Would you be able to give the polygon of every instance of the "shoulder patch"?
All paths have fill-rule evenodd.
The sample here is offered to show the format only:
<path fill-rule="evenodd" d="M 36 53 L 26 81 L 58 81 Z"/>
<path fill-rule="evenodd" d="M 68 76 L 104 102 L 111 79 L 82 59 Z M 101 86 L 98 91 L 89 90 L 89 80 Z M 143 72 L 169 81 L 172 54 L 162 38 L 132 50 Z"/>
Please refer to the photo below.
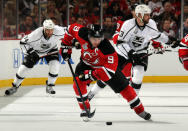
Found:
<path fill-rule="evenodd" d="M 105 39 L 102 41 L 101 41 L 100 45 L 98 47 L 104 55 L 111 54 L 115 52 L 115 50 L 113 46 L 111 44 L 109 40 Z"/>

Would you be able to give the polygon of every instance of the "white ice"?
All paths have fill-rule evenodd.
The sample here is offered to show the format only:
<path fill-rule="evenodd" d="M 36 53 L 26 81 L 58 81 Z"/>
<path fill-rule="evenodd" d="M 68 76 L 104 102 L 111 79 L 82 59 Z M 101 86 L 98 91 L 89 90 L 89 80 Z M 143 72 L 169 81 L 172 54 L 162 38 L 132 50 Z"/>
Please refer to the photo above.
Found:
<path fill-rule="evenodd" d="M 143 84 L 140 94 L 140 98 L 144 105 L 146 110 L 152 114 L 152 121 L 146 121 L 137 116 L 130 108 L 126 101 L 122 97 L 115 93 L 108 87 L 104 89 L 91 101 L 91 105 L 92 109 L 96 108 L 96 112 L 94 117 L 88 122 L 83 122 L 79 116 L 80 114 L 80 110 L 76 101 L 72 85 L 58 85 L 54 88 L 58 94 L 52 97 L 46 94 L 45 90 L 45 86 L 29 86 L 21 87 L 15 95 L 7 97 L 4 96 L 5 87 L 0 89 L 0 131 L 115 131 L 113 130 L 120 131 L 188 131 L 188 83 L 172 83 L 164 84 L 154 83 L 152 84 Z M 110 127 L 105 124 L 108 121 L 112 121 L 113 123 Z"/>

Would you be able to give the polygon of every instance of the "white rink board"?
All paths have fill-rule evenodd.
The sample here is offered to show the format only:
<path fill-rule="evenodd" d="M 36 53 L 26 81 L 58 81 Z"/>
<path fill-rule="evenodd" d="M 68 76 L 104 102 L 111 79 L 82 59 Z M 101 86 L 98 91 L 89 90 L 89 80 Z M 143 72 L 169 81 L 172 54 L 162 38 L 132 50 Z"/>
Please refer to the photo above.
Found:
<path fill-rule="evenodd" d="M 21 63 L 23 59 L 23 55 L 20 48 L 19 44 L 19 40 L 8 40 L 4 41 L 0 41 L 0 61 L 1 59 L 0 68 L 0 80 L 7 79 L 13 79 L 17 71 L 19 66 Z M 41 62 L 41 59 L 38 64 L 28 73 L 26 77 L 29 78 L 34 78 L 47 77 L 48 73 L 48 65 L 43 62 L 45 61 Z M 61 64 L 59 76 L 70 77 L 71 77 L 70 69 L 69 68 L 67 64 L 66 65 L 62 58 L 61 57 L 60 63 L 61 61 Z M 79 61 L 80 54 L 79 50 L 77 50 L 73 49 L 73 51 L 72 58 L 75 63 L 78 63 Z M 75 65 L 77 64 L 73 64 L 73 68 L 75 68 Z"/>
<path fill-rule="evenodd" d="M 147 73 L 146 71 L 146 76 L 185 76 L 188 74 L 187 73 L 183 68 L 179 61 L 178 56 L 178 52 L 167 52 L 166 54 L 160 55 L 154 55 L 149 57 L 149 65 Z M 15 75 L 22 60 L 22 55 L 19 44 L 19 40 L 1 40 L 0 43 L 0 61 L 1 59 L 0 66 L 0 80 L 7 79 L 13 79 Z M 48 66 L 40 61 L 35 68 L 34 68 L 30 71 L 26 77 L 30 78 L 34 78 L 47 77 L 48 71 Z M 70 77 L 71 77 L 71 74 L 67 64 L 63 63 L 63 61 L 61 58 L 61 66 L 59 76 Z M 73 49 L 72 59 L 75 64 L 73 64 L 73 68 L 75 68 L 75 66 L 79 61 L 80 54 L 80 50 L 77 50 Z"/>

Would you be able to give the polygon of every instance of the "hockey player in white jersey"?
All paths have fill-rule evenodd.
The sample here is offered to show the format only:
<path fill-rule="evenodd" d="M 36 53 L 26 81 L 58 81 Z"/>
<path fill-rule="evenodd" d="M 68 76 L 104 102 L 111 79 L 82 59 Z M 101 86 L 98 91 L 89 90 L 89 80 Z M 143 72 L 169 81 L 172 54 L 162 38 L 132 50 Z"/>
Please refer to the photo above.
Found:
<path fill-rule="evenodd" d="M 158 42 L 164 43 L 168 45 L 171 45 L 172 48 L 176 48 L 180 42 L 175 39 L 176 38 L 169 37 L 162 33 L 158 31 L 156 24 L 154 20 L 150 19 L 150 15 L 151 11 L 149 7 L 147 5 L 141 4 L 137 6 L 136 6 L 135 10 L 136 18 L 131 19 L 124 22 L 122 26 L 118 37 L 118 41 L 116 46 L 116 50 L 117 52 L 120 56 L 119 62 L 119 66 L 122 66 L 125 62 L 130 61 L 131 61 L 133 66 L 132 73 L 132 78 L 131 85 L 135 90 L 137 94 L 138 94 L 141 87 L 144 74 L 147 69 L 148 61 L 147 51 L 149 44 L 151 40 L 154 40 Z M 105 86 L 103 82 L 97 82 L 91 90 L 88 95 L 88 98 L 92 100 L 93 96 Z"/>
<path fill-rule="evenodd" d="M 32 69 L 37 62 L 42 58 L 45 58 L 49 66 L 48 80 L 46 82 L 46 92 L 50 94 L 54 94 L 56 93 L 53 88 L 55 86 L 55 82 L 58 76 L 59 69 L 60 63 L 59 64 L 58 48 L 57 44 L 58 40 L 59 40 L 64 37 L 66 27 L 62 27 L 55 25 L 54 24 L 52 20 L 48 19 L 43 22 L 43 27 L 40 27 L 33 31 L 33 32 L 26 36 L 21 39 L 20 44 L 22 50 L 24 54 L 24 58 L 23 62 L 19 68 L 15 78 L 12 84 L 12 88 L 9 89 L 5 91 L 5 95 L 11 95 L 16 92 L 19 87 L 24 79 L 27 72 Z"/>

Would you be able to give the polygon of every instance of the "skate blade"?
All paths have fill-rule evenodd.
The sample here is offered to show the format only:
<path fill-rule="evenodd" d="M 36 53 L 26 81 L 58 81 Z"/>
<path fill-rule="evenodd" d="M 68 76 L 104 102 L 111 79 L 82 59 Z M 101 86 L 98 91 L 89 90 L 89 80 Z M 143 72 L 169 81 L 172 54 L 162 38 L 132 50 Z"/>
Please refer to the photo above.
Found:
<path fill-rule="evenodd" d="M 82 118 L 84 122 L 89 122 L 90 121 L 88 117 L 82 117 Z"/>
<path fill-rule="evenodd" d="M 55 94 L 51 94 L 46 92 L 46 97 L 55 97 Z"/>
<path fill-rule="evenodd" d="M 94 108 L 94 111 L 90 113 L 88 117 L 91 118 L 95 115 L 96 108 L 95 110 Z"/>

